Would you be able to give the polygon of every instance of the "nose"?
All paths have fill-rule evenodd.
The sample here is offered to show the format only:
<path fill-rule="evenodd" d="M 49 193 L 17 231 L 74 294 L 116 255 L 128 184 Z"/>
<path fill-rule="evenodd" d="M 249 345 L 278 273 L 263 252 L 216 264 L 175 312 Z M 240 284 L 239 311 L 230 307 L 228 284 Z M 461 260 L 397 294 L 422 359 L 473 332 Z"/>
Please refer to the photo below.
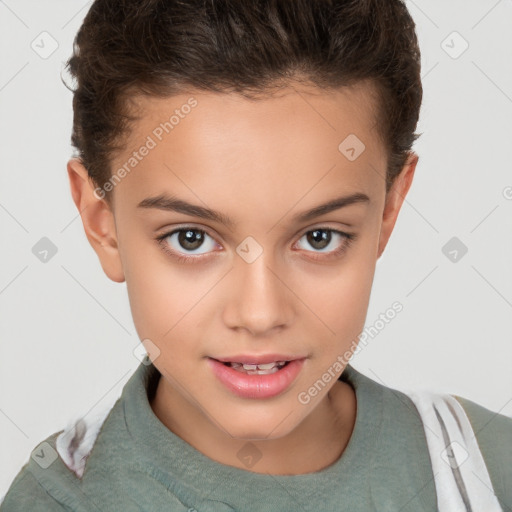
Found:
<path fill-rule="evenodd" d="M 273 330 L 282 329 L 291 323 L 294 312 L 292 303 L 294 295 L 287 285 L 287 280 L 281 267 L 277 268 L 264 251 L 256 260 L 250 263 L 238 258 L 230 275 L 229 288 L 229 298 L 224 311 L 224 320 L 226 325 L 233 329 L 246 330 L 253 336 L 269 336 Z"/>

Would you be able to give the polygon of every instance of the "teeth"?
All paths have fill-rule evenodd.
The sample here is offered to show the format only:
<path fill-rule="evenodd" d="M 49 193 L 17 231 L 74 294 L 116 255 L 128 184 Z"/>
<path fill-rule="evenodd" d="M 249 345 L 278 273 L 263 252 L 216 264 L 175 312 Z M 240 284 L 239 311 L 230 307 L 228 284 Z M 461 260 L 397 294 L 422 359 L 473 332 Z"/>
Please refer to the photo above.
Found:
<path fill-rule="evenodd" d="M 270 362 L 272 363 L 262 364 L 257 365 L 260 370 L 268 370 L 275 367 L 276 366 L 276 362 Z M 245 368 L 245 365 L 244 366 Z"/>
<path fill-rule="evenodd" d="M 229 366 L 241 372 L 246 373 L 250 375 L 264 375 L 271 374 L 276 372 L 286 364 L 286 361 L 279 361 L 262 364 L 244 364 L 236 362 L 232 362 L 228 363 Z"/>
<path fill-rule="evenodd" d="M 256 373 L 260 375 L 267 375 L 272 374 L 280 370 L 279 369 L 277 366 L 276 366 L 269 370 L 258 370 Z M 252 374 L 252 372 L 248 372 L 251 374 Z"/>

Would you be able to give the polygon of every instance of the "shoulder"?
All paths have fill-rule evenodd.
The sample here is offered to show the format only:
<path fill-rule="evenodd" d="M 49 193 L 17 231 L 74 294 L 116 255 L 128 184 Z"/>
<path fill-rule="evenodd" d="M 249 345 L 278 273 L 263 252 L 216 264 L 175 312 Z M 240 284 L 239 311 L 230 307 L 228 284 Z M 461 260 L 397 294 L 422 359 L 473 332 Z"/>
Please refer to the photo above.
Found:
<path fill-rule="evenodd" d="M 10 485 L 4 497 L 0 502 L 0 512 L 22 511 L 27 510 L 34 511 L 71 510 L 75 512 L 87 512 L 100 510 L 94 503 L 93 498 L 84 492 L 83 479 L 90 455 L 94 452 L 93 448 L 106 436 L 110 441 L 115 433 L 116 422 L 123 422 L 123 411 L 122 394 L 110 393 L 98 406 L 84 414 L 78 414 L 72 417 L 64 429 L 54 433 L 41 441 L 31 452 L 27 462 L 18 473 Z M 100 453 L 100 464 L 108 457 L 109 453 Z"/>
<path fill-rule="evenodd" d="M 479 446 L 487 466 L 490 478 L 497 494 L 507 506 L 512 506 L 512 418 L 490 410 L 472 401 L 462 397 L 452 395 L 460 403 L 469 419 Z"/>
<path fill-rule="evenodd" d="M 57 446 L 57 439 L 64 431 L 60 431 L 52 434 L 38 444 L 32 451 L 27 462 L 21 469 L 11 484 L 3 500 L 0 504 L 0 512 L 49 511 L 98 512 L 102 510 L 94 503 L 94 498 L 84 491 L 81 485 L 81 480 L 62 458 Z"/>
<path fill-rule="evenodd" d="M 478 439 L 487 439 L 493 434 L 503 436 L 508 440 L 512 439 L 512 417 L 492 411 L 479 404 L 466 398 L 455 395 L 451 395 L 461 404 L 469 418 L 476 435 Z"/>
<path fill-rule="evenodd" d="M 97 413 L 71 420 L 65 429 L 52 434 L 38 444 L 32 451 L 27 462 L 21 469 L 11 484 L 3 500 L 0 504 L 0 512 L 70 510 L 74 512 L 82 512 L 94 510 L 99 510 L 81 488 L 81 481 L 88 457 L 99 436 L 101 428 L 113 406 L 109 403 L 103 407 Z"/>
<path fill-rule="evenodd" d="M 35 476 L 31 469 L 31 459 L 20 469 L 20 470 L 10 485 L 6 494 L 0 502 L 0 512 L 21 512 L 28 511 L 33 512 L 58 511 L 69 510 L 50 494 Z"/>

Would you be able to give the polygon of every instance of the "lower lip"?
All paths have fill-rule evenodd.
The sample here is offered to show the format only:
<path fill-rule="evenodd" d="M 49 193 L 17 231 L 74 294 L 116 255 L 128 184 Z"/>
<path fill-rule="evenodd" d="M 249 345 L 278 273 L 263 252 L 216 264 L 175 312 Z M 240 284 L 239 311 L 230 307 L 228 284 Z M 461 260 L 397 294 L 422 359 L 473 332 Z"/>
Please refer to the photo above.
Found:
<path fill-rule="evenodd" d="M 273 374 L 263 375 L 251 375 L 240 372 L 212 358 L 208 358 L 208 362 L 213 372 L 222 384 L 229 390 L 236 395 L 245 398 L 253 398 L 260 399 L 269 398 L 280 394 L 289 388 L 301 370 L 304 362 L 304 359 L 290 361 L 287 365 Z"/>

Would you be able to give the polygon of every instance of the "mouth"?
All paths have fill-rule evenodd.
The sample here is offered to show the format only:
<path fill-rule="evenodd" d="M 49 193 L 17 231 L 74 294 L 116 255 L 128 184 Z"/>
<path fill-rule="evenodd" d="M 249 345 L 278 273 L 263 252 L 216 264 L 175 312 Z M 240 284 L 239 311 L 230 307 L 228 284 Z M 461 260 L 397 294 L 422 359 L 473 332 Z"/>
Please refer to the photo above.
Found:
<path fill-rule="evenodd" d="M 306 358 L 278 354 L 263 356 L 235 356 L 228 358 L 216 359 L 209 357 L 208 362 L 213 373 L 226 389 L 237 396 L 245 398 L 269 398 L 280 394 L 289 388 L 299 375 Z"/>

